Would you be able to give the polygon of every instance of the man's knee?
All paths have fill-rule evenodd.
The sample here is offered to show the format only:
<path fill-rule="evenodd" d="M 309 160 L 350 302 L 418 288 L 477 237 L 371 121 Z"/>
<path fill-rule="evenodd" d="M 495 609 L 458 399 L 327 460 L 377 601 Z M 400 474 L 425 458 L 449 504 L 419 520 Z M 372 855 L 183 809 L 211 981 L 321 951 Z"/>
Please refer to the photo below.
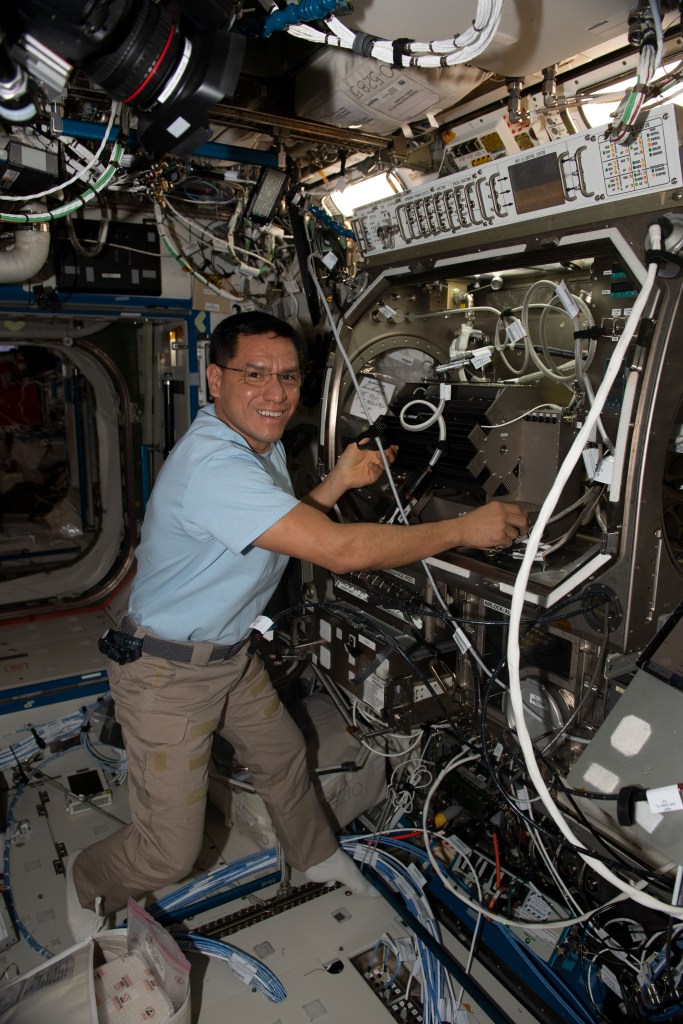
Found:
<path fill-rule="evenodd" d="M 148 882 L 150 886 L 156 888 L 174 883 L 190 874 L 199 855 L 202 843 L 201 834 L 195 843 L 169 841 L 150 850 L 147 860 Z"/>

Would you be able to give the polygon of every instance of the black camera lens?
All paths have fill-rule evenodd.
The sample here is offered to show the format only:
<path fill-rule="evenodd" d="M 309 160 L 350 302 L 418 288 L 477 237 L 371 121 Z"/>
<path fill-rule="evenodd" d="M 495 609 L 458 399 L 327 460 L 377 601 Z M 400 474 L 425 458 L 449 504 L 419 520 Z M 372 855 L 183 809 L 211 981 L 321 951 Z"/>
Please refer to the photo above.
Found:
<path fill-rule="evenodd" d="M 130 12 L 131 20 L 118 44 L 107 52 L 95 55 L 81 65 L 84 73 L 103 88 L 112 97 L 132 105 L 142 111 L 149 111 L 158 101 L 162 102 L 166 86 L 172 91 L 174 77 L 179 79 L 190 57 L 191 45 L 165 10 L 147 0 Z M 122 35 L 121 26 L 118 35 Z"/>
<path fill-rule="evenodd" d="M 186 10 L 182 27 L 162 2 L 147 0 L 22 0 L 18 22 L 45 46 L 74 65 L 114 99 L 129 105 L 139 116 L 137 140 L 148 152 L 188 154 L 211 136 L 207 115 L 210 107 L 235 92 L 246 44 L 243 36 L 222 27 L 230 22 L 232 0 L 206 1 L 194 11 Z"/>

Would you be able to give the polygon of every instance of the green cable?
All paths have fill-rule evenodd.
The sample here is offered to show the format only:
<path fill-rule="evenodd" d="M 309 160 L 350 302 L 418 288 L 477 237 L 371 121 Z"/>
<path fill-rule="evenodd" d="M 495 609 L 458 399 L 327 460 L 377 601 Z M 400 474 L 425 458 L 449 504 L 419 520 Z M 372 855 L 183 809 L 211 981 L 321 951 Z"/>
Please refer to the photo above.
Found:
<path fill-rule="evenodd" d="M 10 214 L 0 213 L 0 221 L 18 224 L 26 224 L 43 223 L 62 218 L 83 206 L 99 193 L 104 190 L 113 176 L 119 168 L 121 158 L 125 148 L 123 144 L 117 142 L 114 147 L 110 164 L 95 183 L 87 188 L 77 199 L 73 200 L 54 210 L 43 213 L 27 214 Z"/>

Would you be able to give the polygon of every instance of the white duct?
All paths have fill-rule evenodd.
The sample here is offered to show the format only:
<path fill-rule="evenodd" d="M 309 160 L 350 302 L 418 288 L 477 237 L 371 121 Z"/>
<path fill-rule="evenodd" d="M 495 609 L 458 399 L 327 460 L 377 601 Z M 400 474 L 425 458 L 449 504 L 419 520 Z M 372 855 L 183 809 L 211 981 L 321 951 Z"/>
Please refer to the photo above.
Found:
<path fill-rule="evenodd" d="M 39 272 L 46 262 L 49 253 L 50 243 L 49 222 L 16 227 L 14 247 L 8 252 L 0 253 L 0 284 L 21 284 L 27 282 Z M 42 204 L 33 204 L 22 209 L 26 212 L 43 212 L 47 208 Z"/>

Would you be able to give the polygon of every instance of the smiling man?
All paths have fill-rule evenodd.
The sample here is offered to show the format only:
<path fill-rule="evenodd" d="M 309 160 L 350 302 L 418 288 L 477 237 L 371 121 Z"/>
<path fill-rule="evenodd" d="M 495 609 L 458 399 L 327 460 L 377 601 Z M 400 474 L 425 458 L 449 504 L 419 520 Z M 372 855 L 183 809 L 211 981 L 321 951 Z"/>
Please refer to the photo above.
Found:
<path fill-rule="evenodd" d="M 264 800 L 289 863 L 314 881 L 340 881 L 360 895 L 375 894 L 350 858 L 340 850 L 308 777 L 304 740 L 273 689 L 259 657 L 248 652 L 247 637 L 278 584 L 290 556 L 305 559 L 335 572 L 403 565 L 454 546 L 506 547 L 528 528 L 527 515 L 514 505 L 493 503 L 454 520 L 411 526 L 337 523 L 326 514 L 346 490 L 375 482 L 384 471 L 380 453 L 349 445 L 327 477 L 301 502 L 294 496 L 280 439 L 298 404 L 301 375 L 298 347 L 290 325 L 257 311 L 226 318 L 212 334 L 207 380 L 213 404 L 203 408 L 162 467 L 147 508 L 128 613 L 116 631 L 108 631 L 99 644 L 111 659 L 109 681 L 127 749 L 131 825 L 66 859 L 67 918 L 76 941 L 96 930 L 127 901 L 188 875 L 201 848 L 212 737 L 216 731 L 229 741 Z"/>

